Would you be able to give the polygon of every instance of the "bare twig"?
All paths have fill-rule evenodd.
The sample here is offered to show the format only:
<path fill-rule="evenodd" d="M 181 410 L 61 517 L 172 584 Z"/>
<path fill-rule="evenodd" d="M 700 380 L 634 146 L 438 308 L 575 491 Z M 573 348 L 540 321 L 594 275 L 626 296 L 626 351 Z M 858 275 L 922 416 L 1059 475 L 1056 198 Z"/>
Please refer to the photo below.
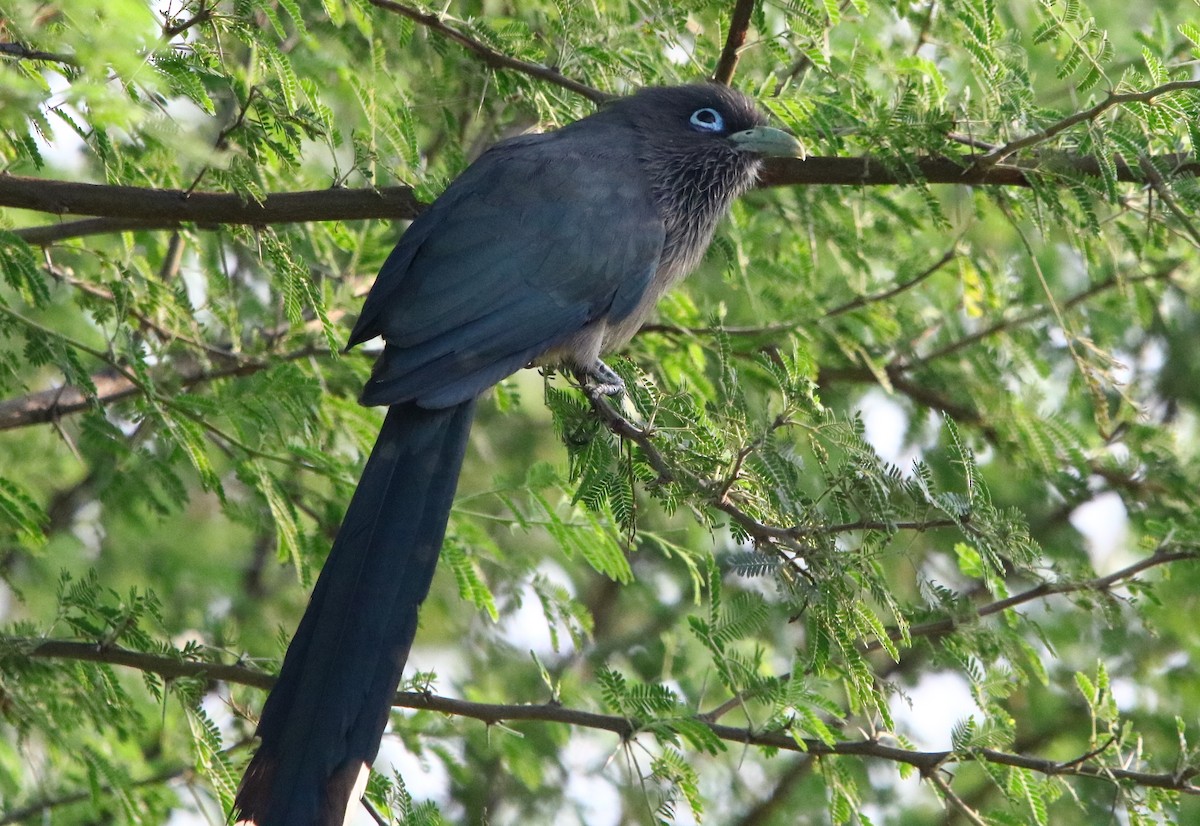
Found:
<path fill-rule="evenodd" d="M 132 384 L 135 390 L 159 409 L 169 409 L 192 421 L 215 438 L 216 445 L 230 454 L 235 449 L 243 455 L 255 456 L 288 465 L 304 468 L 308 465 L 289 456 L 274 454 L 254 448 L 233 435 L 222 431 L 208 419 L 189 407 L 181 404 L 175 398 L 162 395 L 151 381 L 143 380 L 134 369 L 129 368 L 110 353 L 96 348 L 51 329 L 7 307 L 0 305 L 0 314 L 23 327 L 49 337 L 55 338 L 72 349 L 89 356 L 107 365 L 112 371 Z"/>
<path fill-rule="evenodd" d="M 654 322 L 646 323 L 639 327 L 638 334 L 655 333 L 671 336 L 704 336 L 719 335 L 729 337 L 740 337 L 759 338 L 808 328 L 821 319 L 836 317 L 872 304 L 890 299 L 917 286 L 957 257 L 959 253 L 955 244 L 938 260 L 912 278 L 874 294 L 858 296 L 825 312 L 817 317 L 758 326 L 716 326 L 690 327 Z"/>
<path fill-rule="evenodd" d="M 486 65 L 494 69 L 507 69 L 530 75 L 578 94 L 594 103 L 602 103 L 613 98 L 610 94 L 565 76 L 555 68 L 525 61 L 501 53 L 447 24 L 441 15 L 428 13 L 393 0 L 368 0 L 371 4 L 379 8 L 405 17 L 442 36 L 459 44 L 477 57 Z"/>
<path fill-rule="evenodd" d="M 114 234 L 129 231 L 162 230 L 179 230 L 181 222 L 173 219 L 153 220 L 106 218 L 89 218 L 75 221 L 21 228 L 12 233 L 32 246 L 47 246 L 63 240 L 106 234 Z M 215 223 L 207 225 L 211 228 L 216 228 L 221 225 Z"/>
<path fill-rule="evenodd" d="M 731 16 L 727 38 L 712 77 L 715 82 L 729 86 L 740 57 L 740 51 L 744 47 L 756 0 L 737 0 Z"/>
<path fill-rule="evenodd" d="M 233 120 L 219 131 L 213 142 L 214 150 L 223 151 L 228 148 L 228 139 L 231 134 L 241 128 L 258 93 L 258 86 L 251 86 L 247 92 L 245 100 L 240 104 L 238 113 Z M 190 196 L 197 188 L 211 167 L 206 163 L 201 168 L 185 191 L 185 195 Z"/>
<path fill-rule="evenodd" d="M 178 341 L 219 361 L 242 361 L 243 355 L 229 351 L 163 326 L 135 307 L 121 305 L 121 310 L 137 322 L 137 326 L 153 333 L 161 340 L 166 343 Z M 115 305 L 120 304 L 112 292 L 102 286 L 78 279 L 48 262 L 46 268 L 52 277 L 92 297 Z"/>
<path fill-rule="evenodd" d="M 740 527 L 761 547 L 772 550 L 785 549 L 798 556 L 811 552 L 810 542 L 814 537 L 870 530 L 896 531 L 901 530 L 924 531 L 953 526 L 953 522 L 937 520 L 912 522 L 895 522 L 863 520 L 843 524 L 778 526 L 768 524 L 756 519 L 739 506 L 733 480 L 704 478 L 685 467 L 672 462 L 655 445 L 652 431 L 641 427 L 627 419 L 605 399 L 589 394 L 592 407 L 612 433 L 637 445 L 648 464 L 653 468 L 661 482 L 677 482 L 696 489 L 707 506 L 725 514 Z M 735 463 L 745 460 L 742 456 Z M 784 555 L 789 562 L 792 557 Z"/>

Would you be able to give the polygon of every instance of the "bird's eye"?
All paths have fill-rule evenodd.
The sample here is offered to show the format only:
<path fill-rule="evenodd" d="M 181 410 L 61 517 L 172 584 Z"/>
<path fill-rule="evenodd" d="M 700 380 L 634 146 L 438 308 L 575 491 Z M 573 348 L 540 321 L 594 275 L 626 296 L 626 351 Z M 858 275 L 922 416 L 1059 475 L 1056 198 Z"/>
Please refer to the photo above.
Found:
<path fill-rule="evenodd" d="M 724 127 L 724 120 L 720 113 L 711 108 L 703 108 L 693 112 L 690 118 L 690 123 L 697 129 L 701 131 L 712 132 L 720 132 Z"/>

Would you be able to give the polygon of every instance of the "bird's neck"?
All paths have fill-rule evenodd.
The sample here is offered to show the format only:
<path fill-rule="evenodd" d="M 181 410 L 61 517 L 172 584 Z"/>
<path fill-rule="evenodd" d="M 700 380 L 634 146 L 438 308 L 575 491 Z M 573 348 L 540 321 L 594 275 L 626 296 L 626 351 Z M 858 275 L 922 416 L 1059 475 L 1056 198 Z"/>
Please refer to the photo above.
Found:
<path fill-rule="evenodd" d="M 713 151 L 699 157 L 695 152 L 680 152 L 660 151 L 646 163 L 654 198 L 666 230 L 660 272 L 669 272 L 672 281 L 688 274 L 699 262 L 713 235 L 716 225 L 728 210 L 732 201 L 752 186 L 762 163 L 755 156 L 715 147 Z"/>

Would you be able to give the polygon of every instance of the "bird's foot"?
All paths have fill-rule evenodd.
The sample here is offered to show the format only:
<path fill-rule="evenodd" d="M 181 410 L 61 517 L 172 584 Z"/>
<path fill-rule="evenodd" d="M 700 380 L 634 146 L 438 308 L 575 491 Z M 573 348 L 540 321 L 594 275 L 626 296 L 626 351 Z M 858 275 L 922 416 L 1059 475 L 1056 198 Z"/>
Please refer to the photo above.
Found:
<path fill-rule="evenodd" d="M 579 371 L 577 375 L 589 396 L 596 398 L 607 396 L 619 396 L 625 392 L 625 383 L 619 375 L 602 361 L 598 359 L 591 364 Z"/>

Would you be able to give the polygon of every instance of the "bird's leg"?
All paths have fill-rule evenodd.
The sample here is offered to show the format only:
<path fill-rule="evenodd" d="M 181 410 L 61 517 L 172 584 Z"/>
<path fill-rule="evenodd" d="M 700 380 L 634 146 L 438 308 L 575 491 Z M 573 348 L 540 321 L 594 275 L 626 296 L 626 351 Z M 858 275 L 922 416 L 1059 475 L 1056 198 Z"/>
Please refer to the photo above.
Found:
<path fill-rule="evenodd" d="M 585 367 L 577 369 L 576 374 L 584 388 L 585 392 L 594 397 L 607 396 L 618 396 L 625 392 L 625 384 L 620 376 L 600 359 L 597 359 Z"/>

